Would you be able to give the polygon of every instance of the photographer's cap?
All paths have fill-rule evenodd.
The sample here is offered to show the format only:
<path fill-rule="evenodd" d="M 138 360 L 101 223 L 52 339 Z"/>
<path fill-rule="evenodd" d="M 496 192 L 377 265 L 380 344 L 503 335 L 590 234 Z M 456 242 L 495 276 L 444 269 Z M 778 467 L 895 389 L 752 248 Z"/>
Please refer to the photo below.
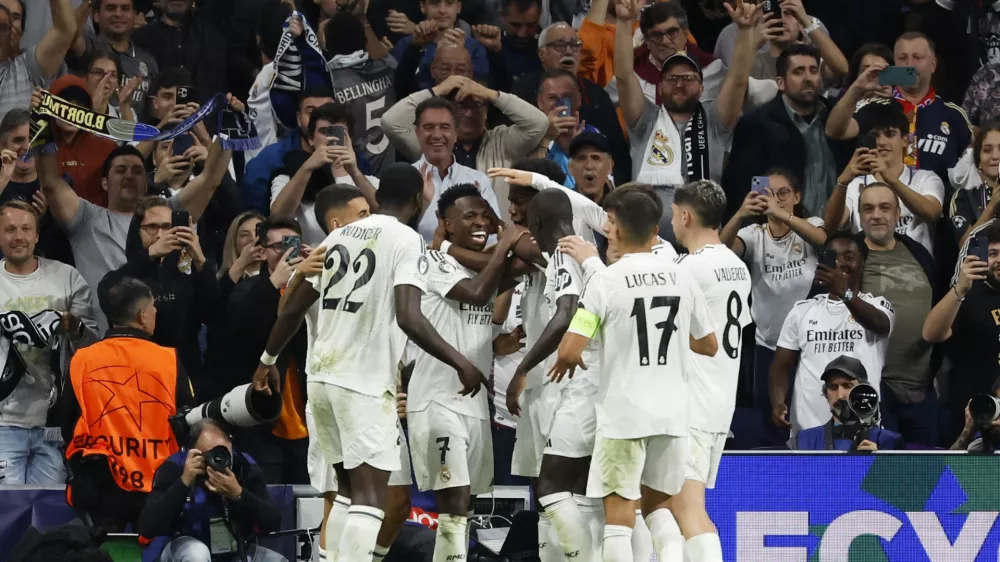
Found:
<path fill-rule="evenodd" d="M 849 356 L 843 355 L 838 357 L 829 363 L 821 376 L 821 380 L 825 382 L 829 376 L 836 375 L 842 375 L 863 382 L 868 382 L 868 378 L 866 369 L 860 360 Z"/>

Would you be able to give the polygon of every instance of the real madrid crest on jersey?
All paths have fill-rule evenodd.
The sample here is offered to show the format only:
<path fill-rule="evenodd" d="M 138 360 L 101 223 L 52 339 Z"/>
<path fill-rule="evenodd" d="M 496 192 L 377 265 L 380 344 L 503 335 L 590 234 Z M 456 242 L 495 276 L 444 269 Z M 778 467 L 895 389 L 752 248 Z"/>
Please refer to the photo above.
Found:
<path fill-rule="evenodd" d="M 148 67 L 146 63 L 140 60 L 139 65 L 139 71 L 142 77 L 148 77 L 149 75 Z"/>
<path fill-rule="evenodd" d="M 940 128 L 941 132 L 945 135 L 950 135 L 950 127 L 948 123 L 943 121 L 941 124 Z"/>
<path fill-rule="evenodd" d="M 803 251 L 802 245 L 798 243 L 794 243 L 791 247 L 791 252 L 796 255 L 801 255 Z"/>

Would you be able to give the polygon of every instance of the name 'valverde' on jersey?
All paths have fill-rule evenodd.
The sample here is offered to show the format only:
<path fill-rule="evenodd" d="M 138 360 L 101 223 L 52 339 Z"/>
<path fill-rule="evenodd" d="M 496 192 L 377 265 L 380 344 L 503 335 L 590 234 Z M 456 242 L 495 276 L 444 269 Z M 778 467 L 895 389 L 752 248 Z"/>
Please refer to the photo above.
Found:
<path fill-rule="evenodd" d="M 476 306 L 447 298 L 448 293 L 460 282 L 474 277 L 476 273 L 460 265 L 452 256 L 428 249 L 429 267 L 426 276 L 427 290 L 422 297 L 421 309 L 428 320 L 445 340 L 484 373 L 489 373 L 493 357 L 493 315 L 495 296 L 484 306 Z M 465 397 L 460 395 L 462 387 L 454 368 L 441 362 L 420 348 L 416 356 L 414 368 L 408 389 L 408 411 L 423 411 L 431 402 L 435 402 L 457 413 L 485 420 L 489 415 L 486 392 L 480 392 L 474 397 Z"/>
<path fill-rule="evenodd" d="M 597 316 L 600 322 L 598 333 L 604 344 L 600 347 L 600 367 L 601 377 L 597 409 L 598 431 L 610 439 L 630 439 L 659 435 L 684 436 L 688 434 L 688 383 L 682 369 L 690 354 L 689 337 L 700 339 L 715 331 L 715 326 L 709 313 L 703 293 L 691 273 L 672 262 L 650 253 L 626 254 L 617 262 L 592 276 L 581 299 L 581 306 Z"/>
<path fill-rule="evenodd" d="M 751 289 L 750 273 L 743 261 L 725 245 L 712 243 L 693 253 L 679 256 L 675 262 L 694 276 L 704 294 L 709 313 L 716 326 L 716 336 L 719 348 L 717 353 L 712 357 L 691 353 L 691 370 L 688 378 L 691 402 L 690 426 L 706 432 L 723 433 L 729 430 L 734 411 L 739 377 L 742 329 L 751 323 L 749 300 Z"/>
<path fill-rule="evenodd" d="M 335 385 L 367 395 L 380 396 L 387 392 L 395 394 L 396 370 L 407 338 L 397 324 L 395 309 L 394 286 L 411 285 L 426 291 L 425 278 L 429 265 L 423 240 L 414 230 L 387 215 L 373 215 L 349 225 L 332 231 L 322 243 L 328 249 L 322 273 L 308 279 L 320 295 L 315 345 L 311 363 L 307 368 L 311 380 Z"/>

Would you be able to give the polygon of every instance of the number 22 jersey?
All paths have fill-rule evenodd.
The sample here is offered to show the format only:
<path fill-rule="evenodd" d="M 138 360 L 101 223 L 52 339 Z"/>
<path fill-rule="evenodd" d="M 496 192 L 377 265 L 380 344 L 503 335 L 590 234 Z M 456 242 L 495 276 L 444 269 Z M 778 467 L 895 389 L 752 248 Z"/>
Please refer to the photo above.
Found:
<path fill-rule="evenodd" d="M 689 362 L 685 354 L 690 354 L 689 337 L 700 339 L 716 331 L 702 292 L 692 274 L 672 262 L 650 253 L 626 254 L 619 261 L 596 273 L 590 278 L 581 300 L 582 307 L 599 318 L 598 336 L 604 340 L 600 350 L 600 385 L 597 408 L 598 430 L 608 439 L 630 439 L 659 435 L 688 436 L 688 385 L 682 368 Z"/>
<path fill-rule="evenodd" d="M 424 277 L 430 265 L 424 253 L 424 242 L 418 233 L 394 218 L 386 215 L 373 215 L 342 228 L 332 231 L 322 243 L 327 249 L 323 272 L 308 279 L 320 294 L 315 345 L 308 371 L 311 380 L 335 385 L 367 395 L 380 396 L 387 391 L 395 395 L 397 366 L 404 349 L 406 337 L 397 324 L 394 293 L 395 286 L 411 285 L 425 292 L 426 288 Z"/>

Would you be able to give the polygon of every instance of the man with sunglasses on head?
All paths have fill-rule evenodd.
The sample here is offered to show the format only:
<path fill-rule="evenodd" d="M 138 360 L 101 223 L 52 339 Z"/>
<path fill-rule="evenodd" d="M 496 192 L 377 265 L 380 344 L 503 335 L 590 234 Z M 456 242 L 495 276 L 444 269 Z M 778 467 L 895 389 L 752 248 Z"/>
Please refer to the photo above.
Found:
<path fill-rule="evenodd" d="M 670 208 L 675 188 L 689 182 L 705 179 L 721 181 L 724 155 L 730 145 L 732 132 L 741 116 L 749 79 L 754 40 L 754 26 L 758 18 L 757 7 L 737 0 L 734 8 L 727 4 L 730 15 L 739 28 L 739 51 L 716 100 L 699 102 L 704 92 L 703 75 L 700 65 L 684 52 L 676 52 L 664 60 L 658 77 L 657 94 L 658 103 L 651 102 L 645 94 L 635 69 L 632 24 L 636 19 L 649 17 L 643 11 L 645 3 L 640 0 L 619 0 L 616 6 L 618 20 L 615 42 L 615 72 L 621 110 L 629 130 L 632 160 L 632 177 L 634 181 L 652 184 L 663 202 L 665 211 Z M 665 212 L 660 224 L 661 237 L 674 241 L 669 213 Z M 649 56 L 656 56 L 652 48 Z"/>
<path fill-rule="evenodd" d="M 536 103 L 541 86 L 544 82 L 544 73 L 560 70 L 572 73 L 577 79 L 579 94 L 579 103 L 574 103 L 574 108 L 578 107 L 578 119 L 606 136 L 613 150 L 614 176 L 621 183 L 631 178 L 632 165 L 627 143 L 612 99 L 602 86 L 582 77 L 580 67 L 583 44 L 580 40 L 576 30 L 565 23 L 559 22 L 546 27 L 538 37 L 538 55 L 542 65 L 542 72 L 522 75 L 514 80 L 511 92 L 530 103 Z M 558 117 L 558 110 L 549 113 L 550 128 L 555 129 Z"/>

